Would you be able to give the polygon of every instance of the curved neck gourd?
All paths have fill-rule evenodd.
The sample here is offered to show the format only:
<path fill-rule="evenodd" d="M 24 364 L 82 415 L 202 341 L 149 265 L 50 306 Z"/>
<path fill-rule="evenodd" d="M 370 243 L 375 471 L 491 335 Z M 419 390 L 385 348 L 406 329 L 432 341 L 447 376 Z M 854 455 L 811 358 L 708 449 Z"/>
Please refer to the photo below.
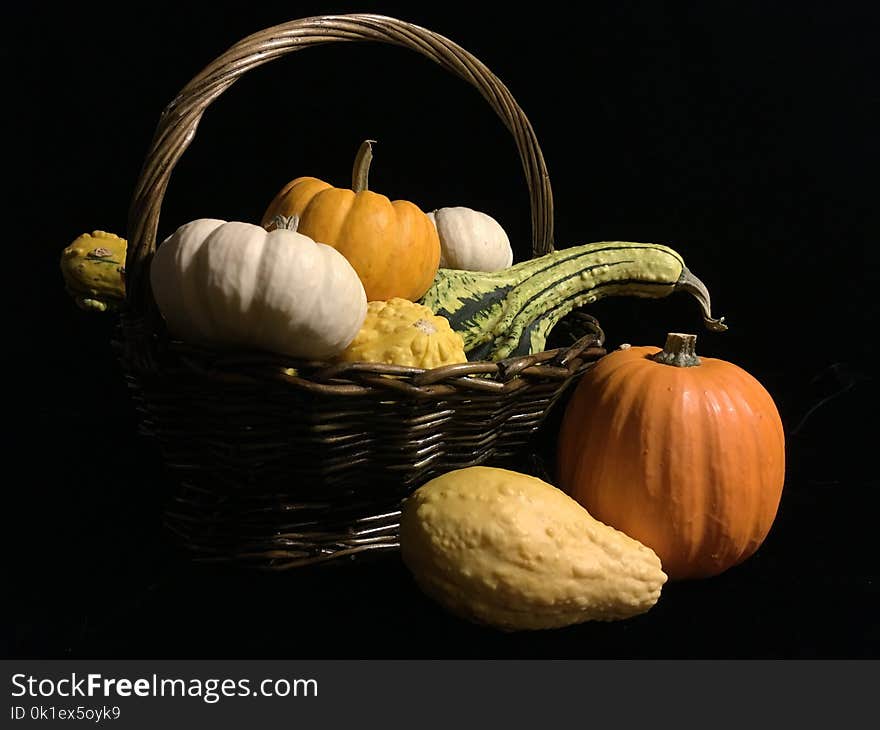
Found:
<path fill-rule="evenodd" d="M 671 248 L 659 244 L 623 242 L 599 242 L 564 249 L 491 273 L 440 269 L 432 286 L 420 301 L 436 314 L 446 317 L 453 329 L 461 334 L 469 360 L 496 360 L 539 352 L 545 349 L 547 337 L 555 325 L 573 309 L 609 296 L 665 297 L 676 291 L 685 291 L 696 298 L 701 307 L 704 323 L 708 329 L 718 331 L 726 329 L 722 319 L 712 318 L 710 296 L 706 286 L 688 270 L 681 256 Z"/>

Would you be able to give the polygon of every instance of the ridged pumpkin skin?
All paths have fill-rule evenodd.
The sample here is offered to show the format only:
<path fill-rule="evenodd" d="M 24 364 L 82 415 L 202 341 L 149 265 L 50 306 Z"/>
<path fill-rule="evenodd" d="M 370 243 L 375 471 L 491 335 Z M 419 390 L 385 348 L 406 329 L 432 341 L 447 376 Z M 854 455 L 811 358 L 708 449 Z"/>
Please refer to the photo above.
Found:
<path fill-rule="evenodd" d="M 508 235 L 500 224 L 488 214 L 462 206 L 452 206 L 438 209 L 427 214 L 437 229 L 441 246 L 440 267 L 460 270 L 492 272 L 506 269 L 512 265 L 513 254 Z"/>
<path fill-rule="evenodd" d="M 150 263 L 150 280 L 154 298 L 171 334 L 183 340 L 213 346 L 254 348 L 305 359 L 326 360 L 335 357 L 352 341 L 365 319 L 367 303 L 361 282 L 353 269 L 339 252 L 295 231 L 295 221 L 289 221 L 291 227 L 268 231 L 251 223 L 199 218 L 181 226 L 159 246 Z"/>
<path fill-rule="evenodd" d="M 285 186 L 270 204 L 263 218 L 263 225 L 268 227 L 277 216 L 299 215 L 299 231 L 316 241 L 332 246 L 346 257 L 361 279 L 369 301 L 390 299 L 394 297 L 416 300 L 428 290 L 438 269 L 440 257 L 440 243 L 437 231 L 430 219 L 417 205 L 405 200 L 392 201 L 384 195 L 366 190 L 357 193 L 350 189 L 336 188 L 314 177 L 299 177 Z"/>
<path fill-rule="evenodd" d="M 613 526 L 656 551 L 670 580 L 715 576 L 751 556 L 764 541 L 776 517 L 784 482 L 785 450 L 782 422 L 771 396 L 755 378 L 735 364 L 706 357 L 695 367 L 675 367 L 650 360 L 660 347 L 633 347 L 609 353 L 581 378 L 567 406 L 560 429 L 557 461 L 559 485 L 599 520 Z"/>

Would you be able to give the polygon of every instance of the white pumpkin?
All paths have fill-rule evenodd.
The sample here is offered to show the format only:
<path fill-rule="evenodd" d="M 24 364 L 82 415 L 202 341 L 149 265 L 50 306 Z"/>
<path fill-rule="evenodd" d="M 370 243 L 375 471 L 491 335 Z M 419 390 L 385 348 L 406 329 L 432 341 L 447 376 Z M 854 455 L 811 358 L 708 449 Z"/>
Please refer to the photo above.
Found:
<path fill-rule="evenodd" d="M 442 208 L 431 212 L 428 216 L 434 223 L 439 235 L 441 246 L 440 267 L 463 270 L 492 272 L 509 267 L 513 260 L 513 254 L 509 238 L 500 224 L 488 214 L 468 208 L 459 206 Z"/>
<path fill-rule="evenodd" d="M 184 340 L 206 344 L 261 349 L 300 358 L 323 360 L 337 356 L 354 338 L 366 318 L 367 302 L 364 288 L 355 270 L 338 250 L 295 232 L 296 218 L 289 225 L 267 232 L 263 227 L 248 223 L 199 218 L 180 227 L 157 248 L 149 271 L 154 298 L 171 334 Z"/>

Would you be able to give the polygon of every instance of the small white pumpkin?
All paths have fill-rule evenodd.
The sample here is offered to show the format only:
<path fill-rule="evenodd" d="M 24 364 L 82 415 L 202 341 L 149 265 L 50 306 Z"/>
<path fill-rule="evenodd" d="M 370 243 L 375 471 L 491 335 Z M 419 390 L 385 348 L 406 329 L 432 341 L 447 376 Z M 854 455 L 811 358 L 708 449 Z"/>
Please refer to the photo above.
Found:
<path fill-rule="evenodd" d="M 364 288 L 355 270 L 338 250 L 296 232 L 296 218 L 270 232 L 254 224 L 201 218 L 181 226 L 158 247 L 150 266 L 150 279 L 154 297 L 172 335 L 185 340 L 212 345 L 235 346 L 267 350 L 299 358 L 323 360 L 337 356 L 354 338 L 366 318 L 367 302 Z"/>
<path fill-rule="evenodd" d="M 441 245 L 440 267 L 461 270 L 492 272 L 509 267 L 513 260 L 513 254 L 509 238 L 500 224 L 488 214 L 465 207 L 458 206 L 437 209 L 428 214 L 437 229 Z"/>

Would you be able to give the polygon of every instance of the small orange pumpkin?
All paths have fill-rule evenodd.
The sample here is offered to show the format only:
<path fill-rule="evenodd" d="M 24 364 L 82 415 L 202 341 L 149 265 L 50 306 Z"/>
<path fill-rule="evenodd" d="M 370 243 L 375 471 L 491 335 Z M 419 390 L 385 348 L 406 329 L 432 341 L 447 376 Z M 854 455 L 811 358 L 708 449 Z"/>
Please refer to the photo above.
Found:
<path fill-rule="evenodd" d="M 429 289 L 438 270 L 441 249 L 438 233 L 430 219 L 416 204 L 403 200 L 390 201 L 386 196 L 368 190 L 369 167 L 372 157 L 371 140 L 361 145 L 354 164 L 352 189 L 336 188 L 314 177 L 299 177 L 287 184 L 271 202 L 262 220 L 263 227 L 271 228 L 277 216 L 299 216 L 299 233 L 335 248 L 346 257 L 361 279 L 368 301 L 388 300 L 397 297 L 415 301 Z"/>
<path fill-rule="evenodd" d="M 725 360 L 696 357 L 695 336 L 672 333 L 662 351 L 655 347 L 631 347 L 609 353 L 581 378 L 567 406 L 561 422 L 557 464 L 559 485 L 595 517 L 655 550 L 670 580 L 715 576 L 751 556 L 764 541 L 776 517 L 784 482 L 785 450 L 782 422 L 772 397 L 752 375 Z"/>

